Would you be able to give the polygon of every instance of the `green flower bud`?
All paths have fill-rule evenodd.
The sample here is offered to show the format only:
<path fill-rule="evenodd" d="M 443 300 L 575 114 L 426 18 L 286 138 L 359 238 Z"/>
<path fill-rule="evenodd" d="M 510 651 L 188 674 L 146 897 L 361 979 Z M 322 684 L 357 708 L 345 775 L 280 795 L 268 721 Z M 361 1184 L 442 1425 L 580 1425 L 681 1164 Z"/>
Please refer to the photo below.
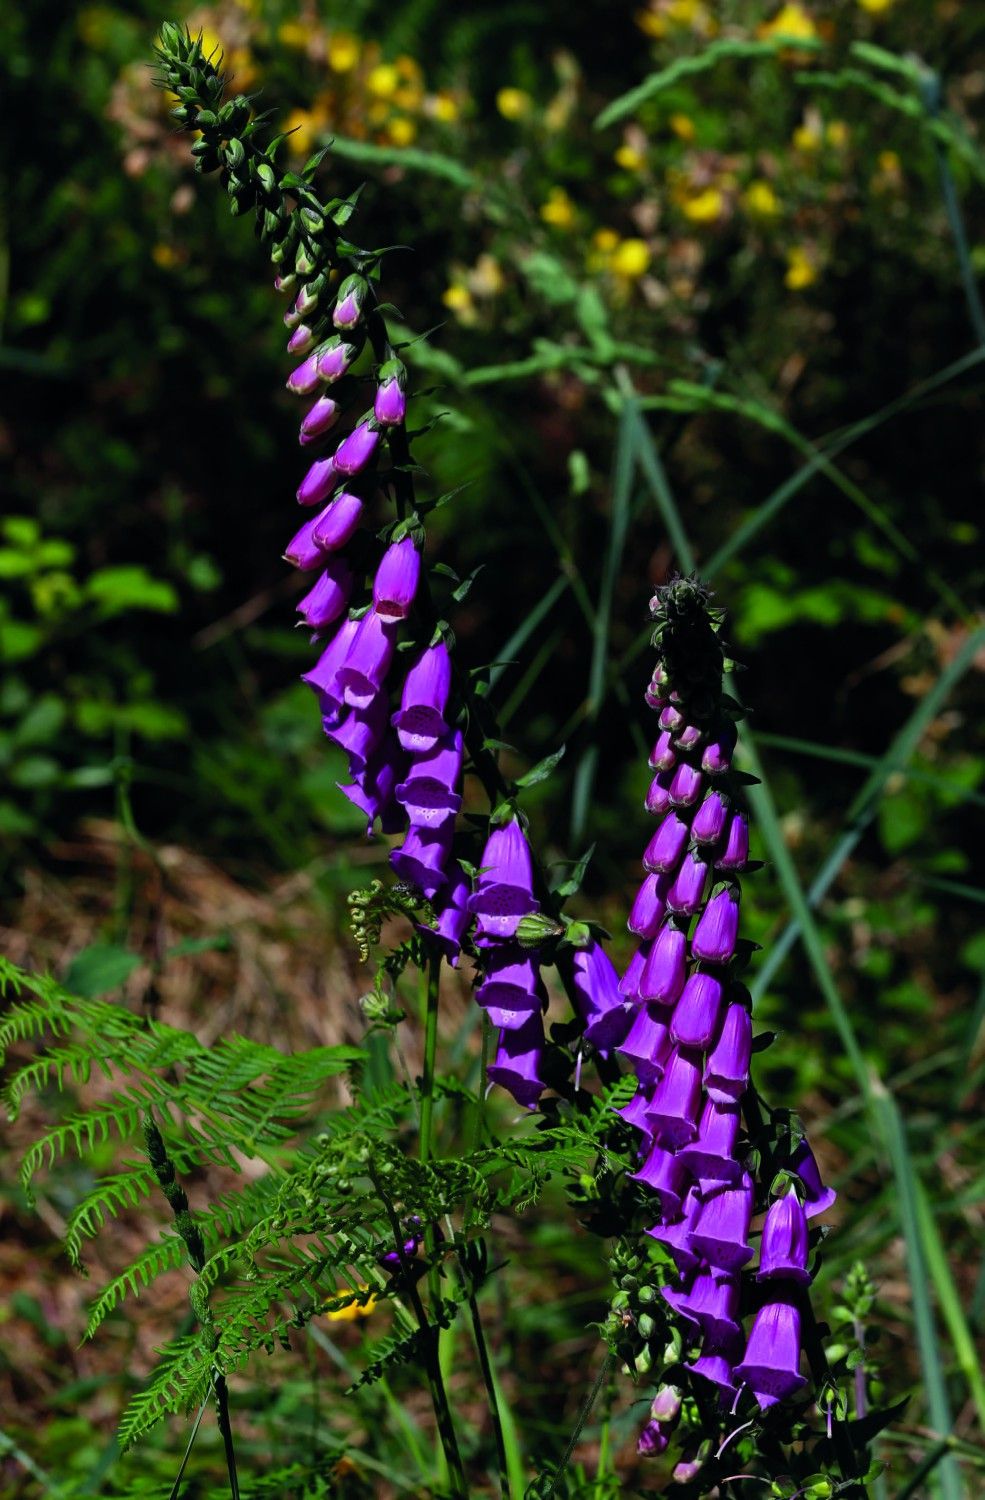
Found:
<path fill-rule="evenodd" d="M 647 1340 L 651 1339 L 657 1330 L 657 1324 L 654 1318 L 648 1313 L 641 1313 L 637 1320 L 637 1325 L 640 1336 Z"/>
<path fill-rule="evenodd" d="M 521 918 L 518 924 L 516 935 L 521 945 L 529 947 L 538 947 L 547 939 L 556 937 L 564 933 L 565 927 L 544 913 L 534 913 Z"/>

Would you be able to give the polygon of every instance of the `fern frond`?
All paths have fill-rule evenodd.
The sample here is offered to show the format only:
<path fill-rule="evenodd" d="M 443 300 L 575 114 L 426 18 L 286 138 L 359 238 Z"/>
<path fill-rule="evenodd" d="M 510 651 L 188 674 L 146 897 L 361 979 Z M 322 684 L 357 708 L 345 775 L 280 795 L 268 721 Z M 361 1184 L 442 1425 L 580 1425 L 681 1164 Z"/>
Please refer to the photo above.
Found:
<path fill-rule="evenodd" d="M 178 1336 L 158 1352 L 160 1359 L 147 1386 L 132 1397 L 123 1414 L 118 1429 L 118 1439 L 123 1451 L 149 1432 L 168 1414 L 188 1409 L 202 1401 L 211 1383 L 214 1357 L 197 1334 Z"/>
<path fill-rule="evenodd" d="M 94 1238 L 109 1219 L 118 1217 L 123 1211 L 135 1207 L 155 1190 L 156 1182 L 153 1172 L 146 1162 L 125 1162 L 123 1171 L 100 1178 L 92 1190 L 72 1211 L 67 1222 L 65 1237 L 65 1248 L 71 1262 L 77 1269 L 81 1269 L 81 1248 L 84 1240 Z"/>
<path fill-rule="evenodd" d="M 349 1396 L 362 1387 L 375 1383 L 397 1367 L 422 1359 L 428 1338 L 433 1336 L 434 1330 L 449 1328 L 457 1315 L 458 1309 L 467 1294 L 462 1291 L 456 1295 L 441 1299 L 431 1311 L 431 1328 L 423 1332 L 418 1329 L 408 1333 L 390 1335 L 371 1346 L 369 1361 L 357 1379 L 344 1392 Z"/>
<path fill-rule="evenodd" d="M 146 1246 L 127 1267 L 111 1280 L 92 1305 L 83 1340 L 91 1339 L 107 1316 L 128 1296 L 139 1296 L 140 1291 L 164 1273 L 179 1267 L 185 1262 L 187 1253 L 183 1240 L 177 1234 L 166 1234 L 160 1242 Z"/>

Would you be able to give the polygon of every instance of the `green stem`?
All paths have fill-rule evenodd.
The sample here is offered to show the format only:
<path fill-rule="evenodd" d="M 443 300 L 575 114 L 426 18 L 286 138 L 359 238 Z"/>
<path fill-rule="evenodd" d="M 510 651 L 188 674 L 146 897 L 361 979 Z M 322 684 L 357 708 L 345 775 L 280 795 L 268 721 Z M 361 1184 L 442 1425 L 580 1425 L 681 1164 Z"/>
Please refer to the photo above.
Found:
<path fill-rule="evenodd" d="M 420 1159 L 426 1165 L 433 1157 L 433 1123 L 435 1064 L 438 1030 L 439 981 L 441 958 L 437 954 L 428 959 L 427 966 L 421 973 L 424 1007 L 424 1054 L 420 1109 Z"/>
<path fill-rule="evenodd" d="M 510 1470 L 503 1424 L 499 1404 L 499 1394 L 486 1340 L 477 1299 L 474 1291 L 470 1291 L 467 1301 L 479 1364 L 487 1396 L 497 1454 L 499 1478 L 502 1495 L 506 1497 L 511 1495 Z"/>

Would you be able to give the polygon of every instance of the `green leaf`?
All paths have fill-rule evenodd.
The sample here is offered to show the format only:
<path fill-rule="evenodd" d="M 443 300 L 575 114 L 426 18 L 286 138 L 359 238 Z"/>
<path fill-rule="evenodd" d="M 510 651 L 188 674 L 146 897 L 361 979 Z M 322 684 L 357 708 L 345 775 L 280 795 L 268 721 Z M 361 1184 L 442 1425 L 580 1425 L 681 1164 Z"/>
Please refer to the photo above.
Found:
<path fill-rule="evenodd" d="M 162 613 L 175 613 L 179 606 L 178 595 L 171 584 L 154 578 L 140 565 L 122 565 L 102 569 L 91 575 L 86 582 L 85 589 L 87 595 L 98 607 L 104 617 L 109 618 L 132 609 L 144 609 Z"/>
<path fill-rule="evenodd" d="M 94 944 L 82 950 L 73 958 L 65 974 L 64 983 L 66 990 L 85 998 L 95 998 L 121 987 L 144 960 L 140 956 L 122 948 L 111 945 Z"/>
<path fill-rule="evenodd" d="M 516 787 L 529 787 L 545 780 L 556 767 L 564 755 L 566 746 L 562 745 L 558 750 L 547 756 L 537 763 L 528 772 L 516 779 Z"/>

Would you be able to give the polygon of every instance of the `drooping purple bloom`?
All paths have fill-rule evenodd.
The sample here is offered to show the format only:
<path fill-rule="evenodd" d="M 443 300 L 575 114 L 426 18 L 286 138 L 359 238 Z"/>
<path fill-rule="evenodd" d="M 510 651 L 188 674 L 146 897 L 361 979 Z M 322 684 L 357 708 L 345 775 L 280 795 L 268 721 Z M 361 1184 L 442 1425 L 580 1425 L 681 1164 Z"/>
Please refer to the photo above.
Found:
<path fill-rule="evenodd" d="M 617 972 L 601 944 L 593 936 L 586 947 L 575 950 L 573 962 L 573 986 L 578 995 L 580 1012 L 585 1023 L 585 1039 L 598 1048 L 606 1050 L 620 1043 L 628 1030 L 631 1018 L 630 1010 L 620 991 Z"/>
<path fill-rule="evenodd" d="M 801 1336 L 800 1311 L 791 1295 L 778 1292 L 774 1299 L 764 1305 L 756 1314 L 741 1363 L 736 1366 L 735 1374 L 749 1386 L 762 1405 L 761 1396 L 784 1400 L 807 1383 L 799 1371 Z"/>
<path fill-rule="evenodd" d="M 391 545 L 380 562 L 374 581 L 373 590 L 374 607 L 381 618 L 390 621 L 402 619 L 408 615 L 416 594 L 420 576 L 421 562 L 420 553 L 410 536 L 405 536 L 402 540 Z"/>
<path fill-rule="evenodd" d="M 358 496 L 342 490 L 332 501 L 311 523 L 313 541 L 325 551 L 334 551 L 345 545 L 354 533 L 363 513 L 364 503 Z"/>
<path fill-rule="evenodd" d="M 355 581 L 352 570 L 343 556 L 328 556 L 324 571 L 313 587 L 298 603 L 297 611 L 310 628 L 319 630 L 332 623 L 346 609 Z"/>
<path fill-rule="evenodd" d="M 648 941 L 639 945 L 629 962 L 619 984 L 620 991 L 626 999 L 632 1000 L 637 998 L 639 994 L 639 985 L 643 970 L 652 945 Z"/>
<path fill-rule="evenodd" d="M 693 957 L 709 962 L 725 963 L 734 955 L 738 932 L 739 904 L 737 888 L 726 886 L 713 893 L 698 921 L 692 939 L 691 948 Z"/>
<path fill-rule="evenodd" d="M 655 1138 L 665 1148 L 676 1149 L 695 1139 L 701 1098 L 701 1069 L 699 1056 L 688 1050 L 674 1047 L 668 1056 L 662 1077 L 656 1086 L 647 1113 Z"/>
<path fill-rule="evenodd" d="M 355 273 L 345 278 L 339 287 L 332 319 L 334 326 L 339 329 L 348 330 L 356 326 L 361 319 L 363 306 L 370 288 L 365 278 Z"/>
<path fill-rule="evenodd" d="M 328 458 L 313 462 L 302 480 L 297 492 L 297 499 L 300 505 L 311 506 L 322 503 L 331 493 L 341 478 L 334 467 L 334 459 Z"/>
<path fill-rule="evenodd" d="M 353 709 L 335 725 L 324 724 L 326 736 L 345 751 L 349 758 L 350 774 L 359 775 L 363 772 L 383 739 L 386 726 L 385 705 L 381 698 L 370 702 L 366 709 Z"/>
<path fill-rule="evenodd" d="M 303 355 L 313 348 L 315 340 L 313 331 L 310 327 L 302 323 L 295 328 L 288 341 L 287 348 L 288 352 L 293 355 Z"/>
<path fill-rule="evenodd" d="M 671 877 L 663 874 L 651 873 L 645 878 L 634 901 L 627 924 L 630 931 L 645 939 L 653 938 L 658 931 L 666 910 L 667 903 L 666 899 L 668 887 L 671 882 Z"/>
<path fill-rule="evenodd" d="M 752 1180 L 744 1173 L 739 1185 L 715 1188 L 702 1196 L 690 1238 L 691 1249 L 715 1267 L 729 1271 L 737 1270 L 753 1256 L 753 1249 L 747 1242 L 753 1207 L 754 1190 Z"/>
<path fill-rule="evenodd" d="M 345 661 L 338 673 L 338 682 L 342 689 L 345 701 L 354 708 L 365 709 L 379 694 L 391 661 L 395 644 L 393 627 L 372 608 L 362 619 Z"/>
<path fill-rule="evenodd" d="M 334 336 L 316 353 L 317 367 L 317 377 L 325 384 L 333 383 L 346 373 L 359 352 L 358 346 Z"/>
<path fill-rule="evenodd" d="M 685 931 L 669 924 L 662 927 L 652 944 L 641 974 L 639 984 L 639 997 L 645 1001 L 656 1001 L 665 1005 L 673 1005 L 681 993 L 685 982 L 687 941 Z"/>
<path fill-rule="evenodd" d="M 703 1107 L 696 1139 L 680 1151 L 680 1161 L 703 1186 L 721 1182 L 734 1182 L 740 1177 L 740 1167 L 734 1156 L 740 1123 L 739 1110 L 734 1106 L 722 1106 L 707 1098 Z"/>
<path fill-rule="evenodd" d="M 441 893 L 441 902 L 433 929 L 423 926 L 422 930 L 431 934 L 449 963 L 457 967 L 463 938 L 471 921 L 467 908 L 467 902 L 472 886 L 458 862 L 454 860 L 447 869 L 447 885 Z"/>
<path fill-rule="evenodd" d="M 824 1212 L 833 1205 L 837 1196 L 835 1190 L 823 1184 L 817 1163 L 807 1138 L 803 1137 L 794 1152 L 790 1162 L 790 1170 L 798 1176 L 804 1187 L 806 1195 L 805 1212 L 808 1220 Z"/>
<path fill-rule="evenodd" d="M 469 900 L 469 910 L 479 918 L 478 940 L 514 937 L 521 917 L 539 909 L 539 903 L 534 896 L 532 862 L 526 839 L 518 822 L 512 818 L 508 823 L 491 831 L 483 851 L 477 891 Z"/>
<path fill-rule="evenodd" d="M 740 1100 L 748 1085 L 752 1037 L 752 1025 L 750 1013 L 740 1001 L 733 1001 L 727 1006 L 719 1036 L 708 1058 L 704 1078 L 705 1087 L 711 1099 L 722 1105 Z"/>
<path fill-rule="evenodd" d="M 403 826 L 404 816 L 401 809 L 395 804 L 393 794 L 400 772 L 399 763 L 401 752 L 395 741 L 386 741 L 351 784 L 338 783 L 339 789 L 351 803 L 366 814 L 368 822 L 367 835 L 372 834 L 374 823 L 380 816 L 383 833 L 396 833 Z"/>
<path fill-rule="evenodd" d="M 717 871 L 740 872 L 747 868 L 749 852 L 749 826 L 747 817 L 742 812 L 733 812 L 729 821 L 724 850 L 715 857 L 715 867 Z"/>
<path fill-rule="evenodd" d="M 320 350 L 316 349 L 297 367 L 292 371 L 287 381 L 287 387 L 293 394 L 304 395 L 309 394 L 315 390 L 319 382 L 320 376 L 319 366 Z"/>
<path fill-rule="evenodd" d="M 739 1282 L 736 1276 L 727 1272 L 707 1268 L 697 1270 L 688 1292 L 665 1291 L 664 1295 L 668 1301 L 700 1326 L 707 1339 L 719 1347 L 733 1344 L 742 1329 L 739 1319 Z"/>
<path fill-rule="evenodd" d="M 807 1268 L 808 1252 L 808 1234 L 807 1217 L 795 1188 L 791 1185 L 785 1195 L 775 1200 L 767 1213 L 762 1234 L 757 1280 L 789 1280 L 801 1285 L 809 1284 L 811 1277 Z"/>
<path fill-rule="evenodd" d="M 666 815 L 648 844 L 643 859 L 644 866 L 649 872 L 668 872 L 676 870 L 687 843 L 689 835 L 688 823 L 675 811 L 670 811 Z"/>
<path fill-rule="evenodd" d="M 334 426 L 340 414 L 339 404 L 333 399 L 327 396 L 322 396 L 315 401 L 303 419 L 299 433 L 300 444 L 305 445 L 314 441 Z"/>
<path fill-rule="evenodd" d="M 408 673 L 403 688 L 400 710 L 394 715 L 392 721 L 404 748 L 416 754 L 432 750 L 448 729 L 445 716 L 451 683 L 451 665 L 447 645 L 441 641 L 425 650 Z"/>
<path fill-rule="evenodd" d="M 693 750 L 699 745 L 703 737 L 703 731 L 696 724 L 686 724 L 676 732 L 675 741 L 678 748 L 685 751 Z"/>
<path fill-rule="evenodd" d="M 679 1270 L 684 1274 L 689 1274 L 698 1268 L 700 1260 L 690 1244 L 694 1221 L 700 1202 L 697 1190 L 691 1187 L 686 1195 L 679 1220 L 667 1225 L 656 1225 L 645 1231 L 648 1235 L 664 1245 L 672 1256 Z"/>
<path fill-rule="evenodd" d="M 317 306 L 326 281 L 325 276 L 318 276 L 307 282 L 302 286 L 290 311 L 284 315 L 285 324 L 291 327 L 293 322 L 305 317 Z"/>
<path fill-rule="evenodd" d="M 389 366 L 384 366 L 380 372 L 380 382 L 377 389 L 374 406 L 374 414 L 378 423 L 383 426 L 394 426 L 403 423 L 406 413 L 405 375 L 403 373 L 403 366 L 399 365 L 398 369 L 394 369 L 391 373 L 387 373 Z M 399 362 L 390 362 L 395 366 Z"/>
<path fill-rule="evenodd" d="M 302 571 L 310 571 L 324 563 L 326 549 L 320 546 L 314 538 L 314 533 L 319 517 L 315 517 L 306 522 L 296 533 L 289 543 L 283 558 L 292 565 Z"/>
<path fill-rule="evenodd" d="M 667 895 L 667 910 L 680 914 L 690 916 L 697 911 L 701 903 L 709 868 L 698 850 L 694 849 L 684 855 L 675 879 Z"/>
<path fill-rule="evenodd" d="M 642 1457 L 658 1456 L 664 1452 L 670 1443 L 670 1435 L 666 1433 L 658 1422 L 653 1420 L 648 1420 L 641 1429 L 637 1441 L 637 1454 Z"/>
<path fill-rule="evenodd" d="M 713 776 L 722 774 L 730 770 L 737 734 L 735 722 L 729 720 L 726 725 L 719 729 L 705 747 L 702 754 L 701 767 L 704 772 Z"/>
<path fill-rule="evenodd" d="M 728 798 L 722 793 L 712 790 L 705 798 L 695 814 L 691 826 L 691 835 L 695 842 L 702 844 L 713 844 L 718 842 L 725 828 L 730 806 Z"/>
<path fill-rule="evenodd" d="M 317 693 L 321 713 L 326 723 L 337 719 L 344 705 L 343 691 L 338 682 L 338 673 L 358 632 L 360 622 L 348 618 L 343 621 L 313 669 L 301 678 Z"/>
<path fill-rule="evenodd" d="M 738 1387 L 733 1361 L 740 1346 L 738 1340 L 728 1340 L 722 1345 L 710 1337 L 705 1340 L 699 1357 L 687 1366 L 689 1370 L 714 1384 L 726 1399 L 734 1397 Z M 681 1479 L 694 1478 L 694 1464 L 690 1464 Z M 677 1468 L 673 1475 L 677 1479 Z"/>
<path fill-rule="evenodd" d="M 684 760 L 674 768 L 669 790 L 670 804 L 675 807 L 689 807 L 695 803 L 702 789 L 703 781 L 701 772 Z"/>
<path fill-rule="evenodd" d="M 535 1107 L 545 1086 L 542 1076 L 545 1041 L 542 1021 L 539 1012 L 531 1016 L 520 1028 L 504 1030 L 500 1033 L 498 1050 L 494 1061 L 487 1071 L 488 1080 L 507 1089 L 521 1106 L 531 1109 Z"/>
<path fill-rule="evenodd" d="M 650 1149 L 640 1169 L 631 1175 L 633 1179 L 642 1183 L 656 1195 L 660 1201 L 662 1218 L 666 1221 L 674 1220 L 680 1212 L 682 1200 L 688 1183 L 688 1174 L 681 1163 L 680 1157 L 655 1143 Z"/>
<path fill-rule="evenodd" d="M 363 421 L 340 443 L 332 459 L 332 463 L 336 472 L 341 475 L 351 476 L 357 474 L 367 466 L 373 457 L 379 444 L 381 434 L 379 429 Z"/>
<path fill-rule="evenodd" d="M 684 716 L 676 706 L 669 703 L 661 710 L 658 721 L 660 729 L 674 735 L 683 728 L 685 723 Z"/>
<path fill-rule="evenodd" d="M 641 1082 L 637 1086 L 636 1091 L 628 1103 L 615 1111 L 625 1123 L 640 1131 L 648 1139 L 651 1134 L 648 1112 L 653 1090 Z"/>
<path fill-rule="evenodd" d="M 648 789 L 644 804 L 645 810 L 652 815 L 661 816 L 667 812 L 670 806 L 670 782 L 674 772 L 660 771 L 654 776 Z"/>
<path fill-rule="evenodd" d="M 531 953 L 514 944 L 508 944 L 486 950 L 484 957 L 484 978 L 476 992 L 476 1001 L 486 1011 L 494 1025 L 502 1029 L 515 1029 L 523 1025 L 532 1015 L 542 1013 L 543 991 L 536 961 Z"/>
<path fill-rule="evenodd" d="M 430 900 L 447 881 L 446 868 L 448 863 L 453 839 L 453 828 L 450 823 L 436 828 L 419 828 L 411 825 L 402 846 L 391 851 L 390 862 L 398 878 L 418 888 Z"/>
<path fill-rule="evenodd" d="M 427 754 L 413 760 L 405 780 L 396 786 L 395 797 L 406 809 L 411 821 L 416 825 L 424 827 L 436 827 L 454 818 L 461 806 L 462 797 L 459 791 L 463 758 L 463 740 L 461 732 L 456 730 Z"/>
<path fill-rule="evenodd" d="M 620 1054 L 629 1060 L 637 1077 L 644 1083 L 656 1083 L 662 1074 L 671 1049 L 670 1034 L 665 1020 L 657 1019 L 658 1007 L 640 1004 L 636 1010 L 634 1019 L 625 1040 L 618 1047 Z"/>
<path fill-rule="evenodd" d="M 651 752 L 649 759 L 649 766 L 656 771 L 668 771 L 672 769 L 676 762 L 677 757 L 672 738 L 669 732 L 664 731 L 659 736 Z"/>
<path fill-rule="evenodd" d="M 714 975 L 695 970 L 688 978 L 671 1018 L 670 1028 L 673 1039 L 683 1045 L 705 1049 L 717 1032 L 724 990 L 722 981 Z"/>

